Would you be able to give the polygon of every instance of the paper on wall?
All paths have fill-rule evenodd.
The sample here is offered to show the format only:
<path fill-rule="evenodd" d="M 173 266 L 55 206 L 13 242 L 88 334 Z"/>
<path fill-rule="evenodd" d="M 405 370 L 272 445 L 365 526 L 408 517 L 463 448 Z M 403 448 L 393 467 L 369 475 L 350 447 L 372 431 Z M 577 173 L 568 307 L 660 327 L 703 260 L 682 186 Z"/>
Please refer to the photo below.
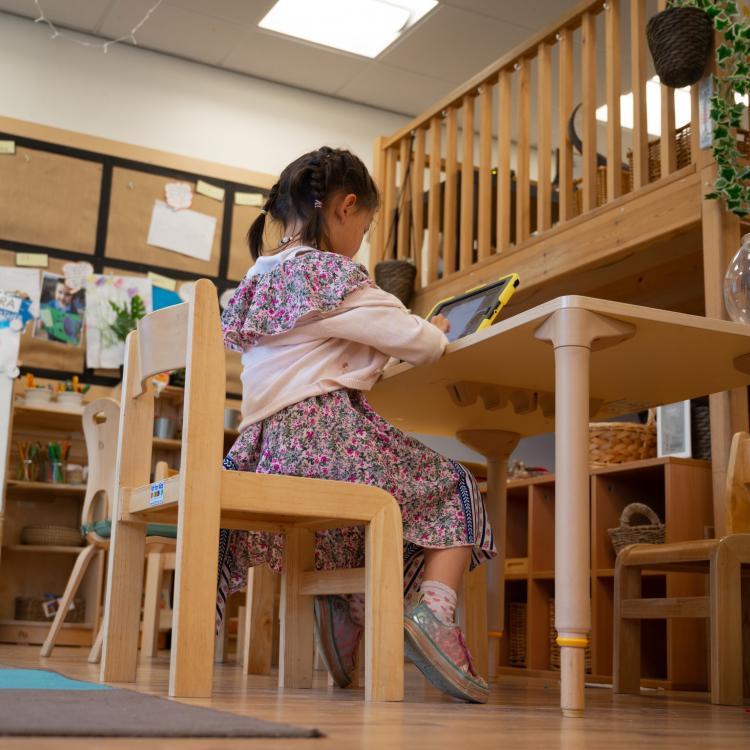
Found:
<path fill-rule="evenodd" d="M 147 244 L 169 250 L 204 261 L 210 260 L 217 218 L 188 209 L 177 211 L 171 209 L 162 201 L 157 200 L 154 205 L 147 240 Z"/>
<path fill-rule="evenodd" d="M 103 275 L 90 275 L 86 281 L 86 297 L 87 303 L 86 326 L 86 363 L 89 368 L 116 368 L 124 364 L 124 342 L 118 341 L 108 327 L 115 319 L 115 314 L 110 305 L 110 300 L 118 305 L 129 304 L 132 297 L 137 293 L 142 299 L 149 313 L 152 309 L 152 293 L 151 282 L 148 278 L 127 276 Z"/>
<path fill-rule="evenodd" d="M 27 268 L 5 267 L 0 268 L 0 291 L 11 293 L 19 293 L 23 296 L 27 296 L 31 302 L 30 309 L 31 315 L 35 317 L 39 317 L 39 307 L 41 290 L 40 281 L 40 271 L 34 268 Z"/>
<path fill-rule="evenodd" d="M 18 377 L 19 372 L 18 363 L 18 359 L 20 344 L 20 331 L 8 327 L 0 329 L 0 377 L 6 376 L 12 379 Z"/>

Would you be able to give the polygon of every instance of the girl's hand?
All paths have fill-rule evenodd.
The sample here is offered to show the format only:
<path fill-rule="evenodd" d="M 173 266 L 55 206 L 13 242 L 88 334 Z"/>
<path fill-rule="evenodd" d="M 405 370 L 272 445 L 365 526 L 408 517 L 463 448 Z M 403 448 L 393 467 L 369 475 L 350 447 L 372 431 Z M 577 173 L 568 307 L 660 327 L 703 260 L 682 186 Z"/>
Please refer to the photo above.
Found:
<path fill-rule="evenodd" d="M 451 328 L 450 323 L 447 318 L 439 314 L 430 318 L 430 322 L 434 325 L 445 334 L 449 333 Z"/>

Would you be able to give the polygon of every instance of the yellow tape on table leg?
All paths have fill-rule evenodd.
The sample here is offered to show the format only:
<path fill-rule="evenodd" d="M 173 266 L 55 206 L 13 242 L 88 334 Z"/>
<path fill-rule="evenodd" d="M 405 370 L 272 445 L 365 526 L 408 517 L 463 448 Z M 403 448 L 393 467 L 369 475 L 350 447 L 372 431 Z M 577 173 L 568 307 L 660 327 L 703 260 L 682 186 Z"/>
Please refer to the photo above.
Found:
<path fill-rule="evenodd" d="M 557 637 L 556 642 L 558 646 L 563 647 L 586 648 L 589 644 L 589 640 L 586 638 L 579 638 Z"/>

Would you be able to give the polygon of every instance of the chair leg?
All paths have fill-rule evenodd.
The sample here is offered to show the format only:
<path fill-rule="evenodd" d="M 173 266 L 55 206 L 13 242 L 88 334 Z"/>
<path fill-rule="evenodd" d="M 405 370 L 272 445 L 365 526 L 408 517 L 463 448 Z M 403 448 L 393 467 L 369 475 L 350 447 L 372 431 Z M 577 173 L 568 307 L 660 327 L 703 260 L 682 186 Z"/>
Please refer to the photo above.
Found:
<path fill-rule="evenodd" d="M 53 621 L 40 653 L 43 658 L 50 655 L 53 649 L 60 630 L 68 612 L 69 606 L 78 590 L 91 561 L 98 550 L 97 546 L 89 545 L 82 550 L 78 555 Z"/>
<path fill-rule="evenodd" d="M 486 680 L 489 676 L 496 677 L 499 664 L 499 656 L 497 647 L 492 649 L 493 658 L 490 662 L 490 653 L 488 633 L 487 594 L 487 565 L 481 565 L 471 572 L 467 571 L 463 578 L 463 593 L 461 604 L 460 620 L 466 639 L 466 644 L 472 656 L 478 674 Z"/>
<path fill-rule="evenodd" d="M 93 645 L 89 653 L 88 660 L 89 663 L 99 663 L 101 659 L 103 641 L 104 631 L 103 627 L 100 627 Z"/>
<path fill-rule="evenodd" d="M 277 575 L 266 566 L 255 566 L 248 571 L 248 579 L 242 652 L 238 651 L 241 655 L 244 672 L 248 674 L 269 675 L 271 670 L 274 617 L 274 601 Z"/>
<path fill-rule="evenodd" d="M 313 662 L 313 597 L 301 595 L 300 589 L 302 572 L 313 568 L 313 544 L 312 535 L 308 530 L 300 528 L 288 528 L 286 532 L 284 570 L 281 583 L 279 672 L 279 688 L 312 688 Z"/>
<path fill-rule="evenodd" d="M 618 562 L 615 573 L 615 597 L 613 617 L 614 623 L 613 688 L 615 693 L 640 694 L 641 628 L 640 620 L 623 618 L 621 612 L 621 602 L 625 599 L 641 598 L 641 568 L 634 566 L 624 565 Z"/>
<path fill-rule="evenodd" d="M 162 554 L 158 552 L 153 552 L 148 555 L 146 567 L 146 580 L 144 596 L 143 617 L 141 632 L 141 656 L 145 658 L 153 658 L 157 652 L 160 614 L 161 587 L 163 575 Z"/>
<path fill-rule="evenodd" d="M 104 619 L 102 627 L 103 638 L 100 679 L 105 682 L 134 682 L 136 678 L 137 658 L 145 552 L 146 524 L 141 522 L 114 520 L 109 554 Z"/>
<path fill-rule="evenodd" d="M 741 583 L 741 564 L 728 545 L 722 541 L 717 546 L 710 564 L 709 574 L 710 578 L 711 636 L 711 702 L 715 704 L 730 705 L 743 705 L 742 620 Z"/>
<path fill-rule="evenodd" d="M 373 517 L 366 527 L 365 565 L 366 569 L 365 614 L 365 701 L 403 701 L 404 681 L 403 585 L 403 561 L 402 524 L 398 507 L 394 500 Z"/>

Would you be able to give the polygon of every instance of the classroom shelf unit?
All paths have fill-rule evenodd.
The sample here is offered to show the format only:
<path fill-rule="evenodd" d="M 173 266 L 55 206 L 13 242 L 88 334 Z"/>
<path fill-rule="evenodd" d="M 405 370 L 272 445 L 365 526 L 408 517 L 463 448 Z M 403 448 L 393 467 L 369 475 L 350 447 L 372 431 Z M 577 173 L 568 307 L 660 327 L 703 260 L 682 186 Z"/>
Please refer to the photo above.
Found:
<path fill-rule="evenodd" d="M 712 532 L 711 465 L 704 461 L 666 457 L 590 470 L 591 585 L 592 623 L 590 655 L 592 681 L 611 681 L 613 644 L 614 551 L 606 530 L 618 525 L 621 512 L 630 502 L 642 502 L 654 509 L 665 524 L 666 542 L 700 539 Z M 506 587 L 505 636 L 501 639 L 500 674 L 556 674 L 551 668 L 553 654 L 549 607 L 554 599 L 555 535 L 555 476 L 546 476 L 509 481 L 507 491 Z M 698 620 L 652 620 L 642 623 L 642 673 L 645 685 L 656 684 L 677 689 L 706 690 L 707 680 L 707 624 Z M 705 596 L 705 576 L 677 573 L 644 575 L 643 596 Z"/>

